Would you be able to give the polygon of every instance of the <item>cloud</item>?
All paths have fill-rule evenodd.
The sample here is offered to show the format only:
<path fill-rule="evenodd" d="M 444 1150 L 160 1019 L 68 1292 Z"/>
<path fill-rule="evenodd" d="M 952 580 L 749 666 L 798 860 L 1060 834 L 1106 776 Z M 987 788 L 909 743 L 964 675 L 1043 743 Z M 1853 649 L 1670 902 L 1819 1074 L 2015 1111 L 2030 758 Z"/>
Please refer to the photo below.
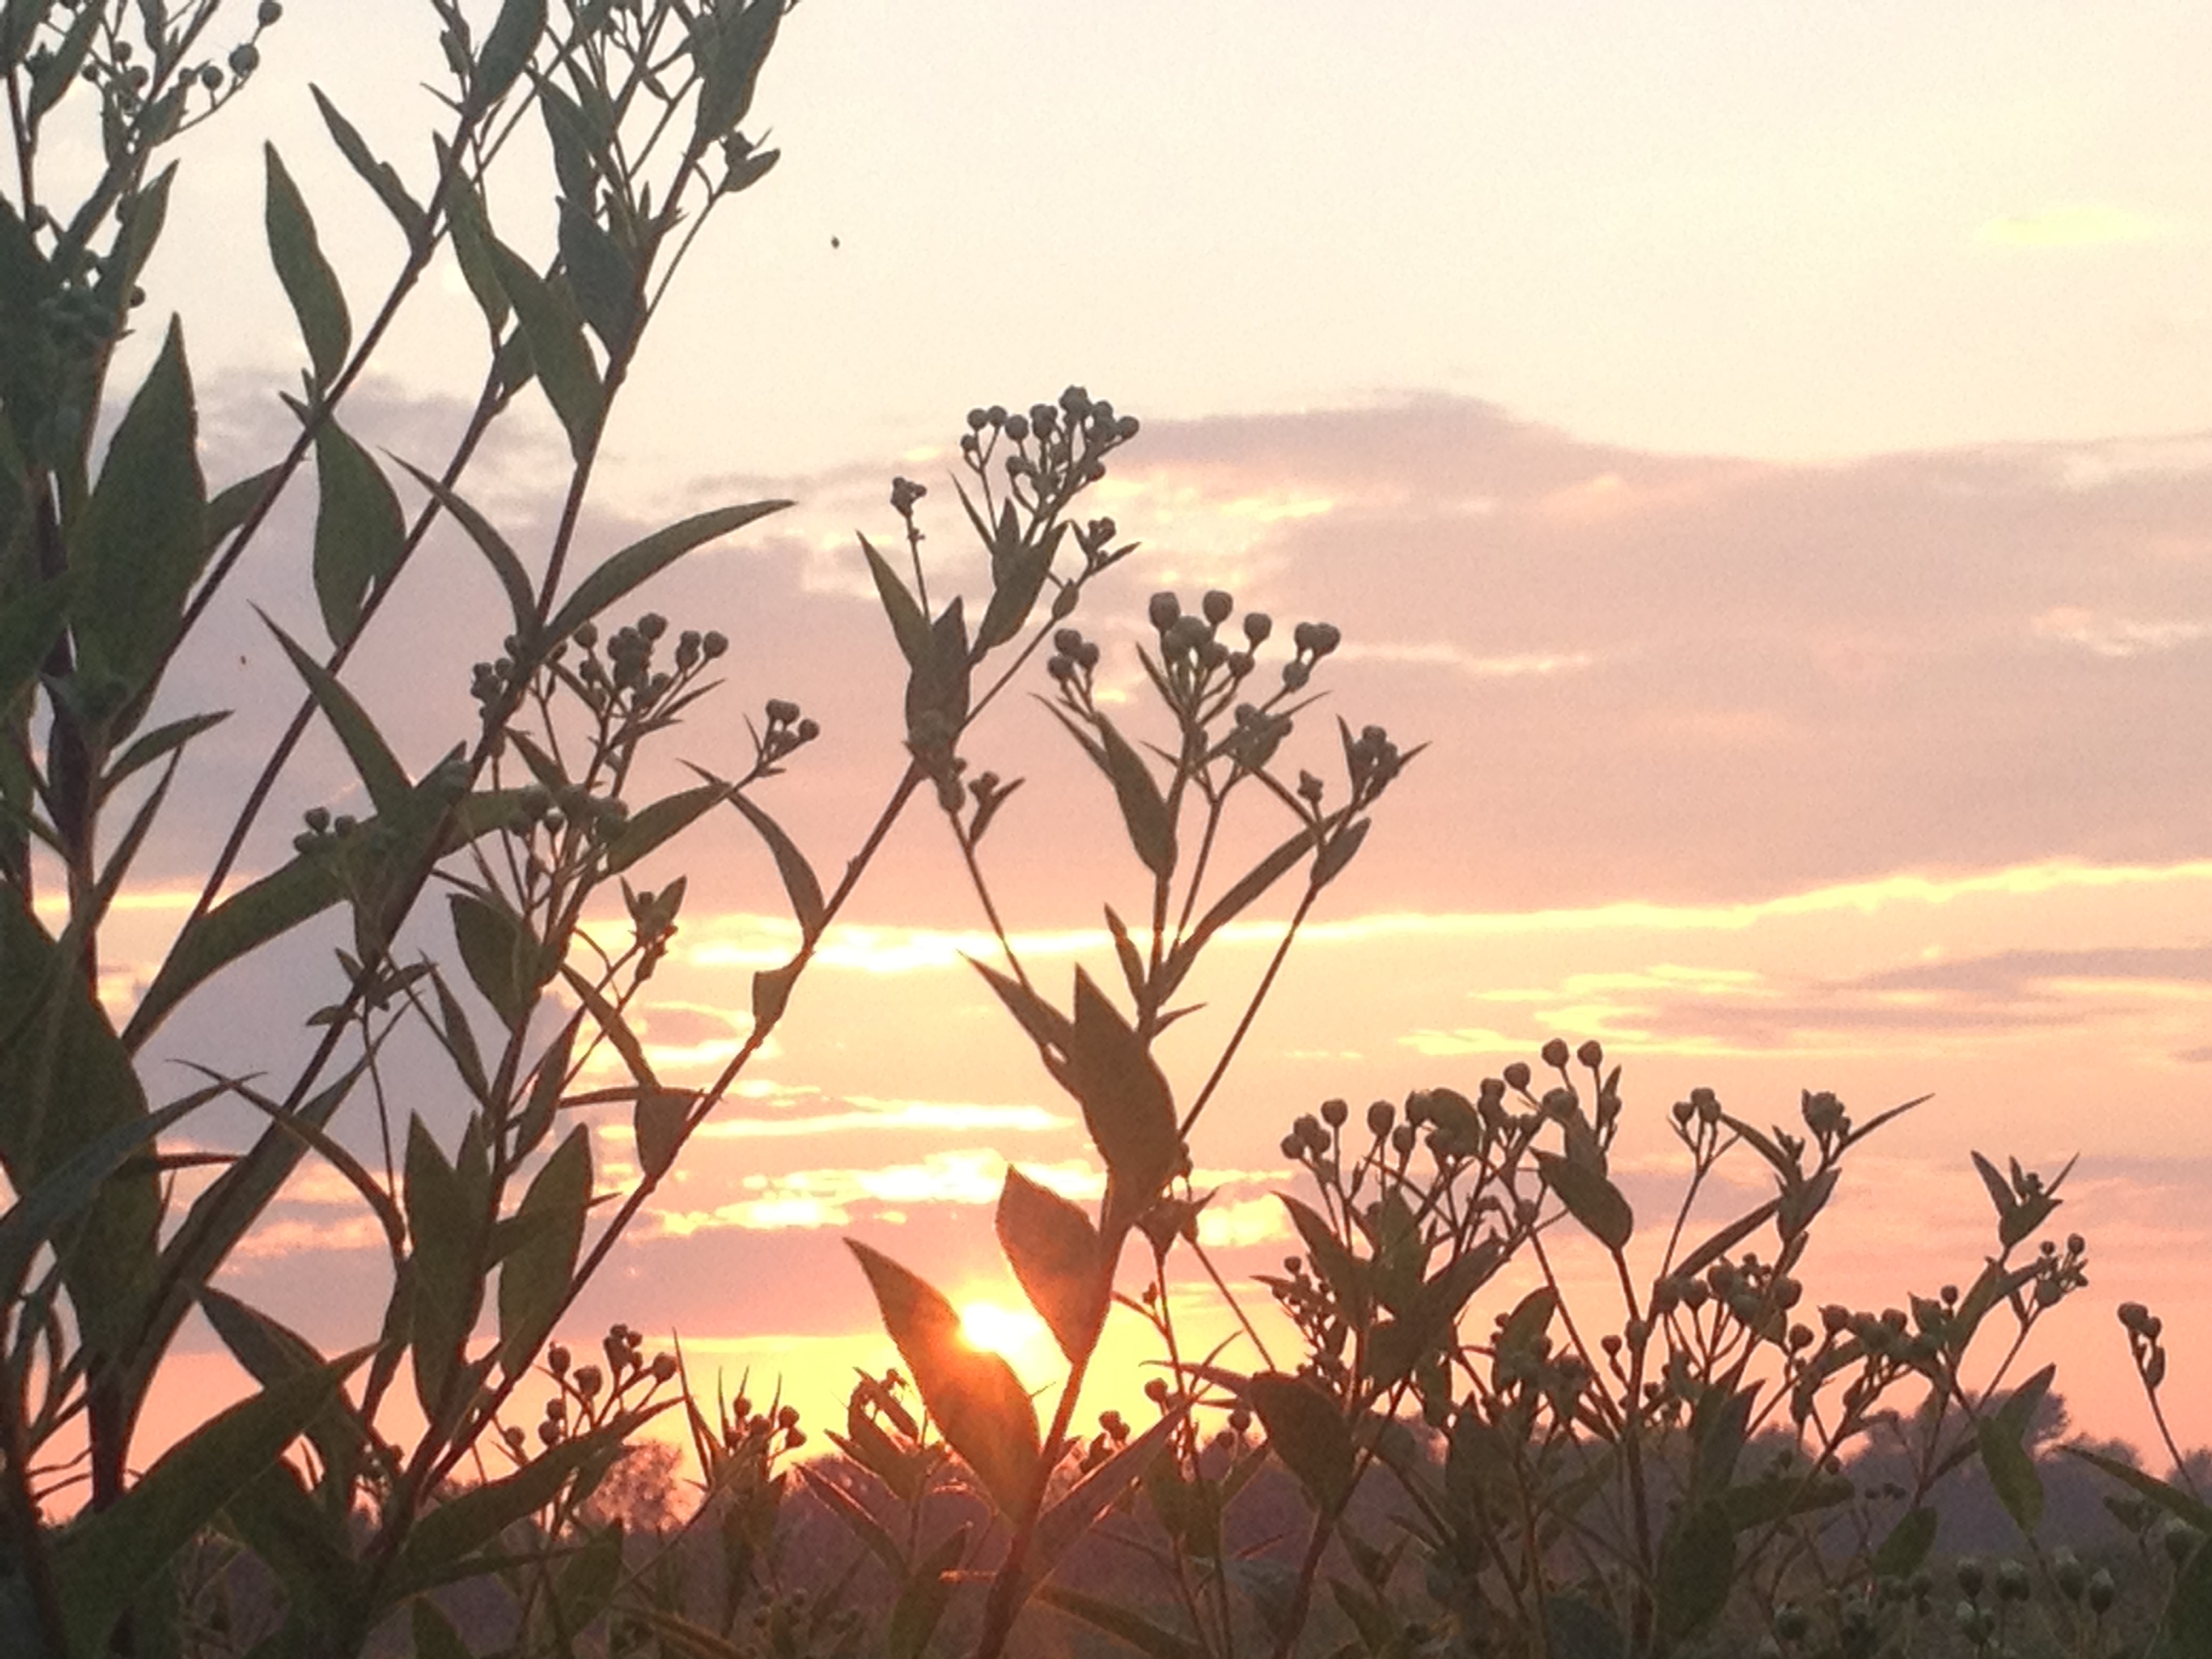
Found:
<path fill-rule="evenodd" d="M 2074 248 L 2109 246 L 2162 240 L 2174 234 L 2175 224 L 2155 216 L 2112 204 L 2075 203 L 2056 204 L 2027 213 L 2005 216 L 1987 221 L 1977 228 L 1976 240 L 1984 245 L 2016 248 Z"/>
<path fill-rule="evenodd" d="M 1923 1056 L 1953 1048 L 1979 1051 L 1996 1040 L 2065 1034 L 2083 1044 L 2106 1043 L 2132 1030 L 2198 1027 L 2212 1012 L 2212 945 L 2014 949 L 1915 963 L 1835 978 L 1798 973 L 1687 968 L 1662 963 L 1644 969 L 1571 974 L 1551 985 L 1504 988 L 1476 993 L 1477 1000 L 1515 1006 L 1532 1032 L 1573 1030 L 1595 1035 L 1623 1054 Z M 1486 1054 L 1531 1047 L 1531 1036 L 1470 1028 L 1414 1030 L 1401 1041 L 1424 1055 Z"/>

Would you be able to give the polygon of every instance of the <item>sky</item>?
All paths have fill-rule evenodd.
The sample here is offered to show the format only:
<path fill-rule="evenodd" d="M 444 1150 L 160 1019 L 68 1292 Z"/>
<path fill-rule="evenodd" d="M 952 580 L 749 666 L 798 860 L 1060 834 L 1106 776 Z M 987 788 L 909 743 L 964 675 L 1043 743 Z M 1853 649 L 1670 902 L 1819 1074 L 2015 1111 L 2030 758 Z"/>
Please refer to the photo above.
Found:
<path fill-rule="evenodd" d="M 2088 1236 L 2092 1284 L 2039 1338 L 2084 1428 L 2144 1437 L 2113 1304 L 2141 1299 L 2166 1313 L 2183 1437 L 2212 1440 L 2212 1244 L 2200 1200 L 2212 1164 L 2212 170 L 2200 94 L 2212 23 L 2202 7 L 1310 4 L 808 0 L 788 19 L 754 116 L 784 160 L 705 236 L 623 401 L 581 545 L 599 552 L 706 505 L 777 496 L 796 505 L 664 580 L 655 607 L 732 637 L 732 689 L 677 748 L 714 765 L 766 696 L 798 700 L 825 733 L 763 797 L 828 872 L 840 868 L 901 768 L 895 656 L 852 537 L 890 534 L 889 477 L 921 479 L 935 546 L 958 545 L 949 447 L 971 404 L 1023 405 L 1079 380 L 1146 422 L 1097 499 L 1144 547 L 1085 617 L 1136 718 L 1145 596 L 1161 587 L 1343 629 L 1295 744 L 1322 770 L 1338 714 L 1429 746 L 1382 804 L 1367 848 L 1319 908 L 1193 1146 L 1225 1269 L 1268 1272 L 1285 1249 L 1278 1138 L 1297 1112 L 1478 1079 L 1560 1034 L 1623 1060 L 1632 1116 L 1616 1163 L 1641 1215 L 1675 1190 L 1664 1109 L 1701 1084 L 1754 1121 L 1793 1122 L 1800 1089 L 1834 1089 L 1859 1115 L 1933 1091 L 1856 1159 L 1808 1276 L 1814 1297 L 1882 1306 L 1973 1275 L 1994 1232 L 1969 1151 L 2073 1171 L 2057 1224 Z M 991 947 L 944 828 L 920 814 L 897 831 L 770 1045 L 582 1312 L 681 1337 L 702 1362 L 786 1376 L 811 1415 L 889 1352 L 840 1238 L 876 1243 L 973 1304 L 1018 1306 L 986 1224 L 1007 1159 L 1077 1195 L 1099 1185 L 1076 1115 L 962 957 Z M 301 356 L 258 240 L 262 139 L 279 144 L 349 276 L 391 268 L 394 239 L 319 133 L 304 86 L 319 83 L 415 180 L 428 178 L 423 16 L 413 7 L 292 0 L 250 95 L 190 146 L 151 303 L 185 316 L 214 475 L 242 474 L 287 430 L 274 397 Z M 1048 978 L 1111 969 L 1100 906 L 1139 908 L 1139 871 L 1095 782 L 1040 708 L 1012 698 L 975 737 L 976 763 L 1029 779 L 986 842 L 995 896 Z M 770 866 L 732 822 L 685 844 L 692 896 L 645 1029 L 665 1075 L 703 1079 L 743 1040 L 750 975 L 791 948 Z M 123 918 L 113 998 L 155 960 L 195 858 L 286 707 L 285 671 L 240 603 L 180 665 L 179 705 L 233 707 Z M 453 549 L 379 621 L 362 683 L 410 763 L 427 766 L 467 720 L 466 669 L 503 631 L 491 582 Z M 338 1347 L 381 1294 L 373 1230 L 331 1182 L 291 1190 L 233 1287 Z M 409 310 L 352 418 L 374 441 L 422 460 L 458 421 L 474 314 L 457 273 L 441 270 Z M 550 416 L 533 410 L 490 450 L 471 489 L 520 548 L 543 548 L 564 459 Z M 1163 1045 L 1188 1098 L 1273 946 L 1264 926 L 1224 938 L 1197 1015 Z M 163 1033 L 161 1062 L 236 1044 L 232 998 L 287 1007 L 307 975 L 289 959 L 240 969 Z M 240 592 L 307 629 L 307 501 L 289 500 Z M 347 799 L 328 744 L 295 769 L 292 806 Z M 550 240 L 534 185 L 493 201 L 521 246 Z M 1013 1358 L 1033 1385 L 1052 1381 L 1049 1340 L 1012 1324 Z M 611 1180 L 635 1153 L 611 1121 L 594 1142 Z M 179 1374 L 226 1386 L 204 1343 Z"/>

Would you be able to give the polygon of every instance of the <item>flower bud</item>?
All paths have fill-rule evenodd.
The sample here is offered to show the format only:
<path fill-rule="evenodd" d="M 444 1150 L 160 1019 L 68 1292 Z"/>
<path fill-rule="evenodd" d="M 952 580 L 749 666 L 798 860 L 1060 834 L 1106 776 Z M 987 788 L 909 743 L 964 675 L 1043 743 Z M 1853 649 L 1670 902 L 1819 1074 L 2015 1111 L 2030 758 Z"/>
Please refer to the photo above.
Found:
<path fill-rule="evenodd" d="M 1147 613 L 1149 621 L 1155 629 L 1164 634 L 1175 624 L 1182 614 L 1178 599 L 1171 591 L 1154 593 L 1149 601 Z"/>

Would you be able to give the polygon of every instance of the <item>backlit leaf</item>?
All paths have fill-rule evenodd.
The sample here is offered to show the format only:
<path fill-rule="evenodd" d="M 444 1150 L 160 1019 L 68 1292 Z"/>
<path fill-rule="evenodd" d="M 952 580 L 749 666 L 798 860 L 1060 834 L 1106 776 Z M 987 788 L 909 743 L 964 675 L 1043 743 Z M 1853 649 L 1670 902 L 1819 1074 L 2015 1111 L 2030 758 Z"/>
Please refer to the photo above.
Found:
<path fill-rule="evenodd" d="M 1009 1164 L 996 1212 L 995 1224 L 1001 1248 L 1030 1303 L 1049 1327 L 1064 1355 L 1073 1362 L 1090 1353 L 1106 1312 L 1110 1284 L 1103 1244 L 1089 1217 L 1071 1201 L 1030 1180 Z"/>
<path fill-rule="evenodd" d="M 911 670 L 920 665 L 928 655 L 930 632 L 927 619 L 900 577 L 863 534 L 859 538 L 880 600 L 893 629 L 895 638 Z"/>
<path fill-rule="evenodd" d="M 974 1471 L 1002 1512 L 1017 1514 L 1027 1503 L 1040 1458 L 1039 1431 L 1034 1407 L 1019 1381 L 1002 1357 L 972 1347 L 961 1334 L 959 1316 L 939 1291 L 881 1253 L 849 1238 L 848 1243 L 868 1277 L 887 1331 L 900 1351 L 927 1408 L 946 1440 Z"/>
<path fill-rule="evenodd" d="M 1084 971 L 1079 968 L 1063 1084 L 1077 1098 L 1093 1143 L 1106 1163 L 1109 1177 L 1109 1232 L 1116 1218 L 1127 1218 L 1148 1206 L 1182 1161 L 1183 1152 L 1170 1087 L 1146 1044 Z"/>
<path fill-rule="evenodd" d="M 1254 1375 L 1248 1387 L 1252 1407 L 1267 1431 L 1269 1445 L 1324 1514 L 1334 1515 L 1349 1496 L 1352 1483 L 1354 1449 L 1350 1431 L 1337 1405 L 1312 1383 L 1302 1378 L 1273 1372 Z"/>
<path fill-rule="evenodd" d="M 497 100 L 513 86 L 527 64 L 546 27 L 547 10 L 545 0 L 504 0 L 476 63 L 471 104 L 480 111 Z"/>
<path fill-rule="evenodd" d="M 1735 1579 L 1736 1554 L 1735 1534 L 1722 1504 L 1709 1499 L 1680 1511 L 1662 1539 L 1657 1579 L 1658 1615 L 1662 1631 L 1670 1640 L 1692 1635 L 1708 1626 L 1724 1609 Z"/>

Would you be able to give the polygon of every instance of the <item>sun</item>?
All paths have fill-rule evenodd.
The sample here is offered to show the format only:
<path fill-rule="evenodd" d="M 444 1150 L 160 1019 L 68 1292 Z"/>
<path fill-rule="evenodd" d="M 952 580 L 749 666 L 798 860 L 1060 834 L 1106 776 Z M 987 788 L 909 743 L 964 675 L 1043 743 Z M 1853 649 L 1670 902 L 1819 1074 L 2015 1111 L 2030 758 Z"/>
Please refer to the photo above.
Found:
<path fill-rule="evenodd" d="M 974 1348 L 995 1353 L 1016 1364 L 1033 1357 L 1048 1332 L 1040 1316 L 1026 1308 L 1011 1308 L 987 1300 L 970 1300 L 961 1305 L 961 1338 Z"/>

